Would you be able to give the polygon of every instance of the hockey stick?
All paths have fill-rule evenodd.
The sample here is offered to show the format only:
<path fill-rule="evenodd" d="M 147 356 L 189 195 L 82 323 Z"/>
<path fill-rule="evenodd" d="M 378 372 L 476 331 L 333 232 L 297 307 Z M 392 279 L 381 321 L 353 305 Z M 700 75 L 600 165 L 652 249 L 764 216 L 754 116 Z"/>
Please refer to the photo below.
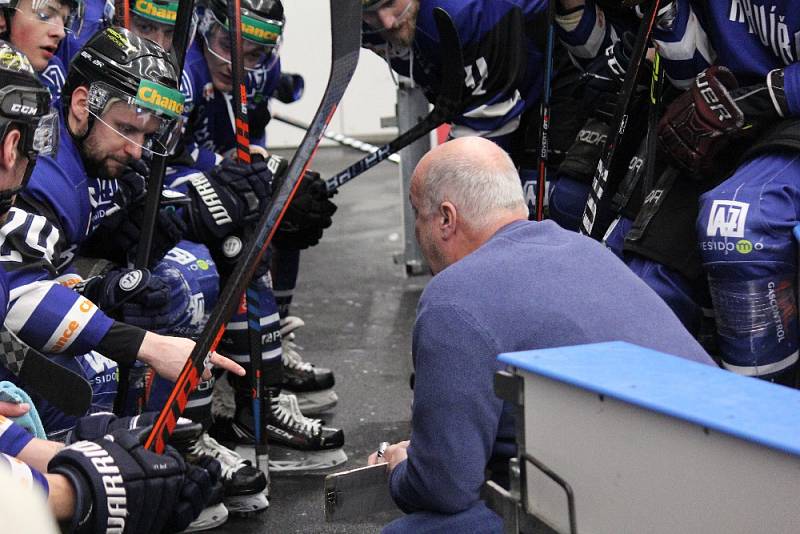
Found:
<path fill-rule="evenodd" d="M 460 38 L 450 15 L 443 8 L 434 8 L 433 14 L 439 32 L 442 51 L 442 74 L 439 92 L 433 110 L 416 125 L 376 151 L 326 180 L 327 190 L 331 194 L 344 184 L 363 173 L 441 125 L 451 120 L 460 112 L 463 88 L 463 57 Z"/>
<path fill-rule="evenodd" d="M 262 361 L 261 315 L 257 289 L 252 279 L 246 289 L 246 308 L 251 374 L 251 390 L 254 428 L 256 468 L 260 470 L 262 465 L 268 477 L 268 452 L 266 438 L 266 433 L 262 432 L 262 417 L 266 411 L 262 390 Z M 243 52 L 241 20 L 241 0 L 228 0 L 227 8 L 231 56 L 232 78 L 232 106 L 235 119 L 235 131 L 237 160 L 246 164 L 251 164 L 247 102 L 243 61 Z"/>
<path fill-rule="evenodd" d="M 149 266 L 157 216 L 159 211 L 166 167 L 167 156 L 154 155 L 152 159 L 151 170 L 147 186 L 147 190 L 138 246 L 134 266 L 143 269 Z M 189 33 L 194 9 L 194 0 L 179 0 L 176 20 L 172 41 L 172 54 L 177 66 L 178 82 L 179 90 L 182 76 L 186 53 L 190 37 Z M 113 413 L 120 414 L 125 407 L 129 391 L 130 365 L 119 365 L 119 372 L 118 391 L 114 404 Z M 122 0 L 117 2 L 118 7 L 121 3 L 124 12 L 123 17 L 125 27 L 129 28 L 130 21 L 129 0 Z"/>
<path fill-rule="evenodd" d="M 369 153 L 374 153 L 380 150 L 380 147 L 339 133 L 328 131 L 327 128 L 323 135 L 325 138 L 354 149 Z M 276 120 L 303 130 L 307 130 L 310 125 L 273 111 L 271 113 L 272 119 Z M 400 164 L 400 156 L 397 154 L 391 154 L 386 159 L 394 163 Z"/>
<path fill-rule="evenodd" d="M 612 168 L 617 147 L 623 139 L 627 124 L 634 92 L 641 68 L 644 61 L 661 0 L 652 0 L 641 23 L 621 90 L 618 96 L 611 130 L 598 163 L 580 225 L 580 232 L 597 240 L 601 240 L 613 217 L 612 198 L 623 177 L 616 174 L 610 176 L 609 172 Z"/>
<path fill-rule="evenodd" d="M 24 343 L 9 331 L 4 328 L 0 331 L 0 344 L 2 348 L 0 359 L 10 371 L 22 381 L 25 388 L 37 394 L 58 409 L 68 415 L 78 417 L 86 414 L 91 405 L 93 392 L 90 384 L 83 377 L 63 366 L 56 363 Z"/>
<path fill-rule="evenodd" d="M 155 423 L 144 446 L 157 452 L 163 451 L 180 415 L 184 410 L 189 394 L 197 385 L 211 353 L 216 347 L 225 329 L 225 325 L 238 303 L 239 299 L 263 254 L 266 250 L 315 152 L 327 124 L 330 120 L 355 70 L 360 49 L 361 9 L 361 0 L 330 0 L 332 51 L 332 63 L 327 88 L 310 127 L 292 159 L 284 179 L 265 210 L 234 271 L 226 283 L 219 297 L 218 302 Z"/>
<path fill-rule="evenodd" d="M 555 27 L 555 4 L 557 0 L 548 0 L 547 15 L 547 32 L 544 80 L 544 86 L 541 107 L 541 120 L 539 140 L 540 153 L 538 163 L 538 186 L 536 212 L 535 216 L 537 221 L 543 220 L 544 214 L 544 200 L 546 193 L 546 183 L 549 143 L 550 105 L 554 57 Z"/>

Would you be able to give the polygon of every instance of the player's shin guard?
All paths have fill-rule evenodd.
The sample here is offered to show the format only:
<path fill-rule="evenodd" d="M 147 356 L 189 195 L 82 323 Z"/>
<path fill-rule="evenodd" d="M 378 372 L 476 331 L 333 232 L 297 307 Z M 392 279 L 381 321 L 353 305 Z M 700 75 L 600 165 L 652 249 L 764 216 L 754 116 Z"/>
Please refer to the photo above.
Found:
<path fill-rule="evenodd" d="M 723 367 L 738 374 L 757 377 L 788 385 L 794 385 L 798 356 L 798 316 L 795 277 L 787 274 L 775 274 L 770 276 L 749 280 L 724 280 L 709 276 L 709 286 L 716 316 Z"/>
<path fill-rule="evenodd" d="M 278 306 L 278 309 L 281 319 L 286 318 L 289 314 L 294 292 L 296 286 L 299 270 L 300 250 L 281 250 L 273 247 L 272 252 L 271 272 L 272 274 L 274 295 Z"/>

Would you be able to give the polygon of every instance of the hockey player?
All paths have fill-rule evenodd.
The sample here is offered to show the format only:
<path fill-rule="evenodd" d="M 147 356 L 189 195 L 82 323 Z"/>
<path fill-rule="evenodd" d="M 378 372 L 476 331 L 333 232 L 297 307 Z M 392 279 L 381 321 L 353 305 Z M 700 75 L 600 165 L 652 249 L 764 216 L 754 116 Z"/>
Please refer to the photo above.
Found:
<path fill-rule="evenodd" d="M 75 0 L 9 0 L 0 5 L 2 12 L 0 19 L 0 38 L 6 39 L 21 50 L 29 59 L 34 68 L 50 91 L 55 101 L 59 97 L 66 73 L 65 65 L 56 54 L 67 33 L 80 21 L 79 2 Z"/>
<path fill-rule="evenodd" d="M 0 232 L 10 253 L 3 257 L 3 268 L 8 269 L 13 296 L 5 326 L 27 343 L 87 377 L 95 390 L 94 410 L 109 410 L 115 389 L 116 362 L 143 361 L 168 380 L 175 380 L 194 344 L 190 339 L 160 335 L 146 329 L 162 329 L 171 320 L 175 297 L 170 286 L 146 270 L 116 269 L 80 284 L 83 296 L 68 288 L 79 279 L 69 272 L 75 253 L 109 213 L 119 183 L 116 179 L 126 164 L 141 157 L 144 150 L 167 152 L 170 137 L 178 133 L 181 95 L 177 88 L 177 74 L 168 56 L 157 45 L 111 27 L 93 37 L 72 63 L 61 113 L 63 120 L 60 135 L 62 144 L 55 159 L 41 157 L 20 202 L 25 210 L 15 208 Z M 226 466 L 224 473 L 231 499 L 261 492 L 265 486 L 264 475 L 240 461 Z M 49 432 L 63 433 L 75 423 L 52 408 L 42 410 Z M 239 203 L 228 185 L 225 207 L 235 216 L 242 217 Z M 211 362 L 220 362 L 236 373 L 245 373 L 241 366 L 214 353 Z M 264 169 L 254 169 L 241 180 L 269 181 Z M 108 309 L 118 320 L 113 319 L 97 307 Z M 200 225 L 204 215 L 195 212 L 195 220 Z M 197 444 L 205 444 L 210 438 L 203 434 Z M 205 211 L 206 221 L 213 222 L 211 214 Z"/>
<path fill-rule="evenodd" d="M 673 164 L 710 191 L 700 196 L 700 209 L 695 228 L 713 302 L 723 367 L 741 374 L 756 376 L 788 384 L 795 384 L 798 354 L 797 273 L 797 246 L 791 230 L 798 224 L 798 179 L 800 175 L 800 41 L 800 12 L 791 0 L 706 2 L 670 1 L 655 34 L 669 74 L 676 84 L 690 90 L 666 109 L 660 128 L 660 145 Z"/>
<path fill-rule="evenodd" d="M 796 250 L 790 229 L 795 225 L 791 187 L 774 176 L 785 177 L 790 185 L 796 171 L 793 117 L 797 117 L 798 51 L 791 37 L 797 33 L 800 21 L 790 2 L 767 2 L 757 5 L 739 1 L 708 3 L 679 1 L 663 3 L 654 33 L 668 76 L 676 87 L 689 90 L 666 109 L 659 128 L 659 143 L 663 154 L 661 182 L 651 193 L 633 224 L 639 234 L 635 239 L 625 236 L 625 247 L 640 255 L 639 272 L 659 273 L 662 296 L 682 303 L 680 307 L 699 309 L 703 303 L 697 290 L 681 281 L 700 268 L 691 228 L 698 210 L 695 200 L 704 191 L 712 189 L 700 197 L 700 213 L 696 220 L 700 256 L 706 271 L 716 319 L 720 355 L 726 369 L 792 384 L 797 356 L 797 324 L 795 290 Z M 626 234 L 626 229 L 614 229 L 617 236 Z M 753 139 L 760 139 L 752 149 Z"/>
<path fill-rule="evenodd" d="M 108 514 L 106 507 L 98 506 L 108 495 L 101 480 L 103 473 L 89 458 L 107 456 L 116 466 L 124 492 L 123 502 L 140 526 L 130 525 L 128 532 L 160 531 L 167 522 L 176 530 L 182 530 L 196 517 L 208 502 L 214 481 L 219 475 L 219 467 L 204 459 L 204 467 L 186 465 L 170 448 L 165 457 L 148 453 L 130 436 L 119 434 L 116 445 L 105 439 L 93 442 L 81 442 L 74 451 L 60 452 L 61 445 L 36 439 L 18 425 L 3 416 L 23 415 L 19 410 L 7 410 L 3 402 L 0 418 L 0 469 L 10 469 L 18 481 L 38 484 L 48 496 L 51 511 L 55 517 L 75 530 L 79 527 L 93 529 L 98 525 L 125 525 L 125 519 L 115 513 Z M 55 153 L 58 136 L 56 116 L 50 109 L 50 95 L 37 79 L 33 69 L 25 56 L 6 42 L 0 41 L 0 206 L 0 217 L 4 222 L 15 197 L 30 176 L 38 156 Z M 165 512 L 158 517 L 143 517 L 149 515 L 134 496 L 143 491 L 144 485 Z M 0 322 L 5 319 L 8 294 L 4 270 L 0 270 L 2 285 L 0 308 Z M 153 462 L 170 468 L 166 470 L 149 468 Z M 50 461 L 53 469 L 47 472 Z"/>
<path fill-rule="evenodd" d="M 321 389 L 330 389 L 333 379 L 325 380 L 325 373 L 302 361 L 292 349 L 290 332 L 297 324 L 280 326 L 278 311 L 269 286 L 269 278 L 260 281 L 263 340 L 262 372 L 266 391 L 272 398 L 271 409 L 266 426 L 271 443 L 311 451 L 340 448 L 343 442 L 343 432 L 321 426 L 321 421 L 308 419 L 298 410 L 296 401 L 278 395 L 280 386 L 292 386 L 291 391 L 298 391 L 303 406 L 316 412 L 332 407 L 331 392 L 311 397 Z M 188 113 L 187 131 L 193 143 L 189 148 L 193 170 L 203 169 L 218 162 L 222 154 L 234 150 L 235 143 L 231 103 L 231 71 L 227 24 L 226 4 L 221 1 L 210 2 L 200 17 L 198 37 L 188 51 L 184 79 Z M 284 22 L 282 5 L 277 1 L 243 2 L 244 25 L 252 30 L 243 32 L 244 66 L 248 75 L 246 84 L 251 135 L 255 144 L 263 143 L 264 129 L 269 116 L 267 101 L 275 88 L 280 70 L 278 52 Z M 317 243 L 335 208 L 320 186 L 322 182 L 316 173 L 308 173 L 275 238 L 275 244 L 304 248 Z M 253 427 L 249 382 L 230 377 L 235 392 L 236 408 L 233 419 L 222 418 L 215 426 L 214 434 L 227 443 L 252 444 Z M 246 318 L 243 308 L 232 318 L 219 349 L 247 368 L 250 360 Z M 167 180 L 173 188 L 181 189 L 193 174 L 178 173 Z M 224 278 L 236 258 L 217 255 L 216 262 Z M 268 163 L 280 177 L 287 163 L 271 156 Z M 241 237 L 222 235 L 233 252 L 239 253 Z M 287 382 L 282 381 L 282 371 L 295 371 Z M 287 337 L 281 348 L 281 333 Z"/>
<path fill-rule="evenodd" d="M 137 422 L 126 418 L 120 420 L 109 414 L 84 417 L 70 436 L 66 447 L 61 443 L 36 438 L 25 429 L 0 413 L 0 470 L 10 472 L 19 485 L 39 487 L 47 497 L 50 511 L 67 532 L 87 532 L 114 531 L 135 534 L 166 531 L 170 532 L 203 530 L 211 524 L 206 521 L 191 522 L 221 499 L 220 466 L 213 458 L 205 457 L 194 463 L 186 463 L 173 446 L 168 446 L 163 455 L 146 450 L 141 443 L 150 427 L 137 427 Z M 201 432 L 200 425 L 181 422 L 175 432 L 184 439 Z"/>
<path fill-rule="evenodd" d="M 535 186 L 540 124 L 539 107 L 543 89 L 547 27 L 547 0 L 363 0 L 364 46 L 386 59 L 393 71 L 410 78 L 423 89 L 429 101 L 435 102 L 439 88 L 442 65 L 451 58 L 441 58 L 442 49 L 433 16 L 434 8 L 443 8 L 453 19 L 461 41 L 464 65 L 464 86 L 462 96 L 462 113 L 451 122 L 450 137 L 455 138 L 471 135 L 486 137 L 510 152 L 520 169 L 529 209 L 535 207 Z M 565 99 L 562 103 L 552 105 L 552 115 L 563 119 L 552 121 L 551 146 L 556 149 L 574 136 L 569 118 L 572 103 Z M 518 23 L 514 16 L 515 11 L 521 12 L 522 23 Z M 567 69 L 562 68 L 558 76 L 568 76 Z"/>

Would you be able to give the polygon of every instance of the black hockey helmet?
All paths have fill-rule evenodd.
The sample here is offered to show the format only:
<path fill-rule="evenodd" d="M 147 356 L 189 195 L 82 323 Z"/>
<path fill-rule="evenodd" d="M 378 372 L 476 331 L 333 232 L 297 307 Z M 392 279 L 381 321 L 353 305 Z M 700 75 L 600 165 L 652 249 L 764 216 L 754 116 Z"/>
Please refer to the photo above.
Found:
<path fill-rule="evenodd" d="M 241 0 L 242 32 L 242 38 L 265 48 L 263 60 L 258 63 L 257 67 L 269 67 L 277 60 L 282 39 L 285 23 L 284 9 L 280 0 Z M 229 61 L 229 51 L 222 50 L 222 55 L 210 45 L 212 34 L 216 26 L 228 31 L 227 0 L 207 0 L 199 28 L 208 49 L 215 55 L 225 61 Z M 254 66 L 245 65 L 246 70 L 254 70 Z"/>
<path fill-rule="evenodd" d="M 5 139 L 11 129 L 20 131 L 19 151 L 28 158 L 28 164 L 21 187 L 0 193 L 0 212 L 5 213 L 10 206 L 10 198 L 25 185 L 31 173 L 38 155 L 53 155 L 58 147 L 58 115 L 51 110 L 51 100 L 49 91 L 42 85 L 25 55 L 5 41 L 0 41 L 0 142 Z"/>
<path fill-rule="evenodd" d="M 120 27 L 110 27 L 97 32 L 74 57 L 70 65 L 62 95 L 67 110 L 76 87 L 82 86 L 88 88 L 88 109 L 91 116 L 103 122 L 102 116 L 110 104 L 120 101 L 132 107 L 143 123 L 155 118 L 159 124 L 142 147 L 152 153 L 165 155 L 173 150 L 180 137 L 184 98 L 179 89 L 179 73 L 171 55 L 166 52 L 157 44 Z"/>
<path fill-rule="evenodd" d="M 36 0 L 32 0 L 32 7 L 33 11 L 38 12 L 42 11 L 43 13 L 39 20 L 44 23 L 48 22 L 47 17 L 51 14 L 46 11 L 49 4 L 54 1 L 58 4 L 70 7 L 70 15 L 63 21 L 66 32 L 79 33 L 83 20 L 85 8 L 85 0 Z M 6 30 L 1 37 L 7 38 L 10 30 L 14 14 L 19 8 L 19 4 L 20 0 L 0 0 L 0 8 L 6 23 Z"/>

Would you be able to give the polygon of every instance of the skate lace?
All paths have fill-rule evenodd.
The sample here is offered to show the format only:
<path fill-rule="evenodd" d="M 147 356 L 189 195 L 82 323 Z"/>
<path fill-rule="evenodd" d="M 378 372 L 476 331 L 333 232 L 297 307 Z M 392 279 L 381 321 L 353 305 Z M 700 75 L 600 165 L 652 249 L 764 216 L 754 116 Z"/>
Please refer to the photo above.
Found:
<path fill-rule="evenodd" d="M 206 433 L 203 433 L 198 439 L 190 448 L 191 452 L 198 455 L 205 455 L 213 457 L 218 460 L 221 466 L 222 475 L 226 479 L 230 479 L 238 470 L 247 465 L 247 461 L 235 452 L 222 445 Z"/>
<path fill-rule="evenodd" d="M 283 363 L 287 366 L 302 371 L 309 372 L 313 371 L 313 365 L 304 361 L 298 352 L 299 348 L 294 342 L 295 335 L 294 331 L 301 327 L 305 324 L 303 320 L 298 317 L 292 316 L 287 316 L 281 322 L 281 326 L 280 330 L 282 343 L 282 355 Z"/>
<path fill-rule="evenodd" d="M 318 435 L 321 431 L 322 422 L 318 419 L 312 419 L 304 416 L 300 410 L 296 395 L 287 395 L 281 394 L 278 399 L 278 402 L 275 410 L 275 414 L 282 423 L 290 426 L 299 432 L 311 435 Z"/>

